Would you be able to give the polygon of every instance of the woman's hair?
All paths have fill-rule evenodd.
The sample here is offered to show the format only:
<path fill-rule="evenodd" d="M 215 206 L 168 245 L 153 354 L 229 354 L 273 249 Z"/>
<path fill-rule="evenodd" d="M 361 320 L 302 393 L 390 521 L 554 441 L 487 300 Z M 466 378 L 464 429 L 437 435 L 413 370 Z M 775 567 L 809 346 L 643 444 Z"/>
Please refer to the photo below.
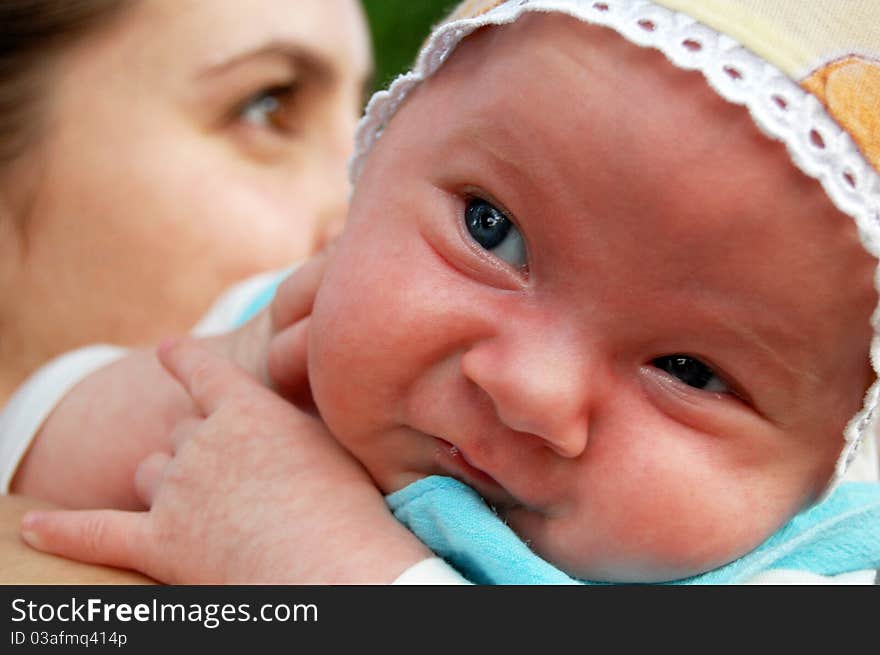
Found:
<path fill-rule="evenodd" d="M 47 88 L 51 83 L 51 70 L 57 55 L 74 42 L 137 0 L 0 0 L 0 165 L 7 163 L 16 157 L 40 130 Z"/>

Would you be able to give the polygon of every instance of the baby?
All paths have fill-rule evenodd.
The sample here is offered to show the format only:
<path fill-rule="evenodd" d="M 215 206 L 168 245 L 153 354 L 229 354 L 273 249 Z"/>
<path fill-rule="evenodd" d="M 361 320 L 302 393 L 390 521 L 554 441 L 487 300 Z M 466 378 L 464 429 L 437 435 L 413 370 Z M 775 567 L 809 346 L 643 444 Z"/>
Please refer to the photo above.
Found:
<path fill-rule="evenodd" d="M 872 454 L 867 430 L 878 393 L 870 358 L 880 206 L 877 176 L 876 104 L 853 109 L 835 102 L 850 77 L 819 69 L 801 88 L 770 66 L 794 56 L 747 42 L 762 59 L 715 32 L 746 38 L 733 19 L 748 12 L 754 22 L 801 10 L 794 3 L 738 1 L 736 17 L 699 9 L 715 3 L 511 0 L 504 2 L 466 2 L 428 41 L 415 70 L 373 101 L 362 124 L 349 222 L 329 261 L 307 322 L 308 386 L 321 420 L 400 512 L 434 476 L 450 476 L 473 488 L 541 561 L 575 579 L 618 582 L 679 580 L 721 568 L 760 548 L 791 520 L 838 498 L 844 473 L 858 452 Z M 278 441 L 253 439 L 246 445 L 265 456 L 197 470 L 211 440 L 185 447 L 197 434 L 288 434 L 304 429 L 294 421 L 267 427 L 265 418 L 222 408 L 281 403 L 253 384 L 226 394 L 208 378 L 237 375 L 184 349 L 165 348 L 162 359 L 193 394 L 206 422 L 185 422 L 174 437 L 180 452 L 140 468 L 140 491 L 168 535 L 233 470 L 264 489 L 261 472 Z M 188 570 L 162 568 L 148 550 L 111 551 L 119 538 L 94 539 L 85 555 L 64 539 L 91 515 L 36 515 L 25 523 L 29 540 L 44 549 L 132 567 L 174 582 L 201 580 L 198 536 L 161 551 L 165 558 L 187 553 Z M 275 381 L 298 377 L 303 363 L 278 355 L 306 349 L 303 323 L 273 338 Z M 244 498 L 213 519 L 255 536 L 279 523 L 280 501 L 262 522 L 252 520 Z M 876 531 L 880 516 L 877 485 L 859 486 L 861 523 Z M 106 536 L 133 526 L 131 515 L 100 514 Z M 880 545 L 874 542 L 854 570 L 880 567 Z M 859 83 L 877 91 L 876 64 L 864 64 Z M 275 299 L 275 307 L 301 304 L 292 285 Z M 432 532 L 423 515 L 405 518 L 423 539 Z M 200 477 L 197 494 L 181 483 L 181 470 Z M 425 554 L 412 548 L 400 556 L 410 564 Z M 689 11 L 715 29 L 660 6 Z M 213 463 L 230 442 L 216 439 Z M 880 55 L 880 32 L 868 35 Z M 825 101 L 836 121 L 829 118 L 815 97 Z"/>

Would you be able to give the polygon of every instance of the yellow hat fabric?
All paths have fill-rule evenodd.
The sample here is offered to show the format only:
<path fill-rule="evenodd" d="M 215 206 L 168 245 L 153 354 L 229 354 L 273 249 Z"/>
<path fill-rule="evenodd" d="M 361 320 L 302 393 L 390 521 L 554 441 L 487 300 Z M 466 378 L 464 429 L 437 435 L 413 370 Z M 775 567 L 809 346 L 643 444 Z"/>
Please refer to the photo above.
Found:
<path fill-rule="evenodd" d="M 875 169 L 880 171 L 880 36 L 880 0 L 654 0 L 656 4 L 686 15 L 734 39 L 796 81 L 818 98 L 842 127 L 846 129 Z M 455 9 L 447 20 L 452 21 L 480 16 L 503 4 L 505 0 L 466 0 Z M 589 2 L 595 7 L 611 6 L 604 2 Z"/>
<path fill-rule="evenodd" d="M 842 127 L 846 129 L 875 169 L 880 171 L 880 2 L 872 0 L 657 0 L 657 4 L 686 14 L 731 37 L 788 75 L 817 97 Z"/>

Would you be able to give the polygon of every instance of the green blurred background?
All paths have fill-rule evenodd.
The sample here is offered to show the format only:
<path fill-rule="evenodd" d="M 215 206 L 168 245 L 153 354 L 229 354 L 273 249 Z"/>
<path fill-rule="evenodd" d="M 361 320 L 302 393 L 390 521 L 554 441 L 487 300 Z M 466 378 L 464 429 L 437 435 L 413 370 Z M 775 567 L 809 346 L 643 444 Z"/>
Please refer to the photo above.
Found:
<path fill-rule="evenodd" d="M 362 0 L 365 8 L 373 37 L 376 67 L 375 76 L 375 88 L 384 88 L 397 75 L 406 71 L 413 61 L 420 45 L 427 36 L 431 26 L 439 21 L 458 4 L 458 0 Z"/>

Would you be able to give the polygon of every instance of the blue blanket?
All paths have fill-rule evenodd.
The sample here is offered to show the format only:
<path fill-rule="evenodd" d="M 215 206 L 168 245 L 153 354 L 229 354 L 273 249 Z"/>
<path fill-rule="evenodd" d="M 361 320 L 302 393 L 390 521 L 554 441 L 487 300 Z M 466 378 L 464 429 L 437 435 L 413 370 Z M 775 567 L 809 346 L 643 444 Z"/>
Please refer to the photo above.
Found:
<path fill-rule="evenodd" d="M 438 555 L 442 557 L 466 578 L 477 584 L 595 584 L 588 581 L 574 579 L 536 555 L 491 509 L 474 490 L 452 478 L 433 476 L 418 481 L 385 498 L 395 516 Z M 794 569 L 828 576 L 854 571 L 880 568 L 880 483 L 844 483 L 824 502 L 800 513 L 758 548 L 730 564 L 694 577 L 676 581 L 672 584 L 732 584 L 745 581 L 759 573 L 773 569 Z"/>

